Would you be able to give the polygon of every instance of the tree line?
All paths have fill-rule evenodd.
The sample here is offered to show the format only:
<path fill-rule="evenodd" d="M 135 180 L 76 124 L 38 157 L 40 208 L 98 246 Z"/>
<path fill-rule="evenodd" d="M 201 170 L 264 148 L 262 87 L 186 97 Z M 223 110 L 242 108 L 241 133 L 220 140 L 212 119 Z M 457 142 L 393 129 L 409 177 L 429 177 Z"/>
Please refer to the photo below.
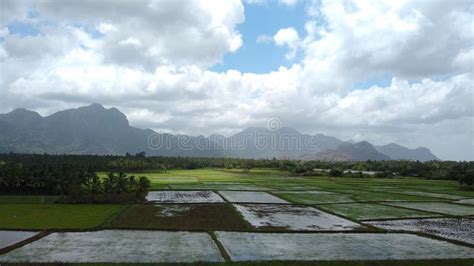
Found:
<path fill-rule="evenodd" d="M 100 178 L 93 167 L 97 167 L 100 165 L 93 161 L 94 157 L 80 157 L 40 155 L 11 155 L 5 156 L 0 156 L 0 193 L 17 194 L 36 194 L 59 195 L 60 202 L 77 203 L 107 203 L 130 202 L 139 202 L 144 200 L 151 185 L 149 180 L 145 176 L 135 177 L 120 173 L 109 172 L 105 178 Z"/>
<path fill-rule="evenodd" d="M 224 168 L 229 169 L 233 168 L 248 170 L 256 168 L 262 168 L 277 169 L 295 174 L 310 174 L 314 168 L 331 169 L 335 172 L 349 169 L 359 171 L 379 171 L 379 177 L 389 177 L 393 175 L 404 176 L 411 176 L 429 179 L 437 179 L 458 180 L 463 186 L 468 188 L 473 186 L 474 162 L 438 161 L 430 161 L 426 162 L 402 160 L 392 161 L 356 161 L 340 162 L 318 161 L 282 160 L 274 158 L 270 159 L 209 158 L 193 157 L 147 157 L 144 152 L 134 155 L 128 154 L 124 156 L 108 155 L 103 156 L 97 155 L 77 155 L 17 154 L 12 153 L 8 154 L 0 154 L 0 191 L 39 191 L 46 193 L 64 193 L 64 189 L 68 187 L 73 180 L 82 178 L 86 173 L 103 172 L 132 172 L 137 173 L 156 172 L 165 172 L 172 169 Z M 5 186 L 5 178 L 14 180 L 12 185 Z"/>

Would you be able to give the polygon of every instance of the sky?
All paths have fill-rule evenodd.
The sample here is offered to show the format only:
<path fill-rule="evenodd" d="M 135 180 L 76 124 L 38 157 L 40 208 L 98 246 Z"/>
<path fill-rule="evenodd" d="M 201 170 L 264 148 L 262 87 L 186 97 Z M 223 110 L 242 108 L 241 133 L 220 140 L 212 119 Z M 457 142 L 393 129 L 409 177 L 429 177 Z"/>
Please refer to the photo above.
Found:
<path fill-rule="evenodd" d="M 398 1 L 384 0 L 305 1 L 293 0 L 167 0 L 163 1 L 101 0 L 97 1 L 55 0 L 1 0 L 0 5 L 0 114 L 22 107 L 47 115 L 63 109 L 99 103 L 107 107 L 116 107 L 127 115 L 131 125 L 163 132 L 208 135 L 214 133 L 230 135 L 251 126 L 265 126 L 269 119 L 279 118 L 282 125 L 310 134 L 320 133 L 348 140 L 365 140 L 378 145 L 394 142 L 412 148 L 426 146 L 440 159 L 459 160 L 474 160 L 474 7 L 473 1 L 447 0 Z"/>

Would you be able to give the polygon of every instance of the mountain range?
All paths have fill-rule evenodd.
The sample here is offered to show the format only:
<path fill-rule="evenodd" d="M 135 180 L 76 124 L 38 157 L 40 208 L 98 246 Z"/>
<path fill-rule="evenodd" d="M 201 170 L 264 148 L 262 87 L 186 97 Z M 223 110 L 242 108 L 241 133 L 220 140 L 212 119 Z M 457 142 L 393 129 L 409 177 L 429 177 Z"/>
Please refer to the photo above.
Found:
<path fill-rule="evenodd" d="M 292 128 L 284 127 L 273 130 L 264 128 L 248 128 L 230 137 L 214 134 L 207 137 L 165 134 L 161 134 L 149 129 L 141 129 L 130 126 L 127 117 L 115 108 L 106 109 L 101 104 L 93 104 L 88 106 L 60 111 L 44 118 L 37 113 L 26 109 L 16 109 L 9 113 L 0 115 L 0 153 L 14 152 L 19 153 L 82 154 L 104 154 L 122 155 L 128 153 L 146 152 L 147 155 L 156 156 L 230 157 L 247 158 L 266 158 L 341 161 L 388 160 L 397 160 L 401 159 L 426 161 L 438 159 L 429 149 L 422 147 L 410 149 L 394 143 L 381 146 L 375 146 L 366 141 L 357 142 L 343 141 L 334 137 L 319 134 L 313 135 L 303 134 Z"/>

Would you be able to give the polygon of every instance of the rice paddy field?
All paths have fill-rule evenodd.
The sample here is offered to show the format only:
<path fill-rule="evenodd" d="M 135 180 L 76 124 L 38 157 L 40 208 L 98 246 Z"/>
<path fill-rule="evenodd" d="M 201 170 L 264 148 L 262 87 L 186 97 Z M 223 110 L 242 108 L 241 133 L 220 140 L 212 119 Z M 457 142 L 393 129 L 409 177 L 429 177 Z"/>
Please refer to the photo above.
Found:
<path fill-rule="evenodd" d="M 277 170 L 198 169 L 194 170 L 171 170 L 165 173 L 128 173 L 147 176 L 152 181 L 152 190 L 143 204 L 126 205 L 88 204 L 56 204 L 56 196 L 40 195 L 34 196 L 0 195 L 0 263 L 180 263 L 219 264 L 228 263 L 270 265 L 310 265 L 316 262 L 321 265 L 474 265 L 474 192 L 460 191 L 457 182 L 406 178 L 381 179 L 373 178 L 332 178 L 325 176 L 296 177 Z"/>

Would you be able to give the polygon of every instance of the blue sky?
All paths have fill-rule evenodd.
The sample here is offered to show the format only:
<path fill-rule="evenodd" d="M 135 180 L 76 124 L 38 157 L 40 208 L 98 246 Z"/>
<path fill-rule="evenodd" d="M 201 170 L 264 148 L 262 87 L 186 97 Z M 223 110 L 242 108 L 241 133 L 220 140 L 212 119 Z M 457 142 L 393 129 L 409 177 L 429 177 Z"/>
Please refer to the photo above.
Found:
<path fill-rule="evenodd" d="M 468 27 L 473 20 L 472 1 L 376 1 L 367 10 L 367 0 L 306 0 L 232 0 L 211 5 L 206 1 L 156 1 L 151 9 L 148 1 L 74 1 L 0 0 L 0 60 L 2 72 L 0 79 L 0 112 L 7 112 L 19 107 L 26 107 L 44 114 L 97 102 L 122 110 L 134 126 L 187 134 L 231 134 L 247 127 L 265 125 L 267 117 L 278 117 L 285 125 L 307 133 L 321 133 L 345 139 L 366 140 L 379 144 L 394 142 L 411 147 L 428 146 L 441 158 L 474 158 L 472 86 L 472 56 L 474 52 L 474 32 Z M 326 25 L 325 34 L 306 33 L 305 22 L 316 19 L 316 32 Z M 268 36 L 268 42 L 256 42 L 260 35 Z M 377 85 L 378 90 L 368 90 Z M 307 15 L 310 6 L 312 16 Z M 238 72 L 224 73 L 232 69 Z M 391 82 L 393 78 L 401 82 Z"/>
<path fill-rule="evenodd" d="M 259 4 L 245 4 L 245 22 L 237 26 L 237 30 L 243 35 L 243 45 L 239 50 L 234 53 L 229 53 L 224 56 L 223 63 L 215 65 L 211 70 L 220 71 L 225 71 L 231 69 L 236 69 L 242 72 L 265 73 L 276 70 L 281 66 L 290 66 L 302 56 L 300 54 L 294 61 L 286 60 L 285 55 L 287 47 L 277 47 L 273 42 L 257 43 L 258 36 L 263 35 L 273 36 L 282 28 L 292 27 L 296 29 L 300 36 L 304 36 L 305 31 L 304 26 L 307 19 L 304 3 L 298 2 L 292 6 L 288 6 L 280 4 L 276 1 L 268 1 L 270 2 Z"/>
<path fill-rule="evenodd" d="M 292 61 L 285 58 L 288 47 L 276 46 L 273 41 L 263 42 L 257 42 L 258 37 L 262 35 L 273 37 L 281 28 L 293 27 L 298 33 L 301 38 L 304 38 L 305 32 L 305 24 L 308 20 L 306 3 L 299 1 L 291 6 L 284 5 L 276 1 L 270 1 L 265 3 L 253 4 L 245 3 L 245 22 L 237 26 L 237 30 L 242 34 L 243 42 L 243 46 L 234 53 L 228 53 L 224 55 L 223 62 L 213 66 L 211 70 L 219 72 L 224 72 L 232 69 L 247 73 L 257 73 L 261 74 L 273 71 L 277 71 L 280 66 L 291 67 L 292 64 L 298 63 L 304 56 L 300 50 Z M 366 89 L 376 85 L 385 87 L 390 85 L 393 76 L 388 73 L 383 73 L 371 77 L 362 82 L 358 82 L 353 84 L 351 89 Z"/>
<path fill-rule="evenodd" d="M 293 27 L 298 33 L 300 37 L 304 37 L 305 33 L 305 24 L 308 20 L 306 3 L 299 1 L 290 6 L 281 4 L 277 1 L 270 1 L 263 3 L 256 3 L 252 4 L 244 3 L 245 7 L 245 21 L 237 26 L 237 31 L 242 34 L 243 43 L 242 47 L 235 52 L 225 54 L 221 63 L 217 63 L 210 69 L 217 72 L 224 72 L 228 70 L 236 70 L 246 73 L 256 73 L 261 74 L 273 71 L 277 71 L 280 66 L 290 67 L 294 64 L 300 62 L 304 55 L 299 51 L 294 59 L 288 60 L 285 56 L 288 48 L 283 46 L 276 46 L 272 39 L 265 42 L 257 42 L 258 37 L 264 35 L 272 38 L 280 29 L 284 28 Z M 13 20 L 8 26 L 9 33 L 14 35 L 25 36 L 36 36 L 42 33 L 37 26 L 52 22 L 42 21 L 38 24 L 30 24 Z M 375 76 L 369 77 L 366 81 L 354 83 L 351 89 L 366 89 L 376 85 L 385 87 L 390 85 L 392 77 L 389 73 L 383 73 Z M 95 38 L 100 38 L 104 36 L 96 30 L 86 27 L 83 29 Z M 29 10 L 27 16 L 30 18 L 40 17 L 41 14 L 33 10 Z M 78 24 L 73 26 L 82 27 Z"/>

